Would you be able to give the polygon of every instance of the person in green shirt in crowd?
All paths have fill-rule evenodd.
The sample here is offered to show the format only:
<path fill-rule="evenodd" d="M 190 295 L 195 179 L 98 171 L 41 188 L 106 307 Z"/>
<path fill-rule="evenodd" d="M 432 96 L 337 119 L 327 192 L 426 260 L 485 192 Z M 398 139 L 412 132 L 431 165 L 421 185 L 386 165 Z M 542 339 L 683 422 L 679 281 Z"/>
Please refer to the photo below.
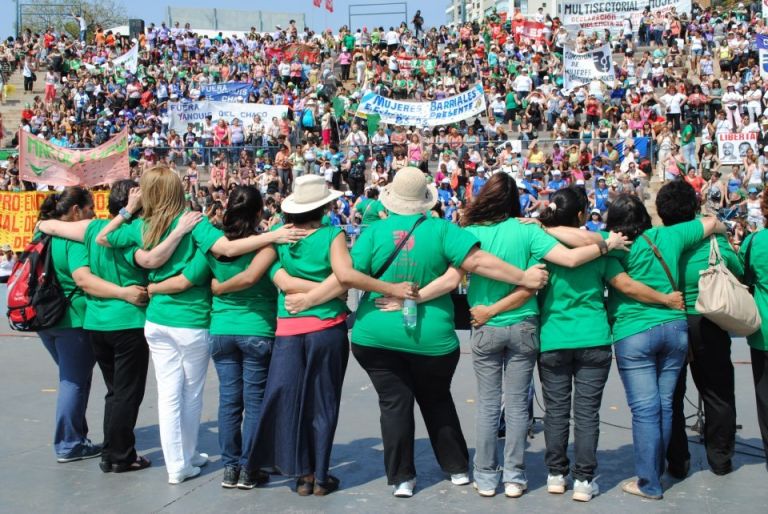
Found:
<path fill-rule="evenodd" d="M 613 323 L 613 334 L 617 363 L 629 405 L 632 412 L 633 446 L 637 479 L 630 480 L 622 484 L 622 491 L 649 499 L 661 499 L 663 494 L 661 479 L 664 469 L 664 458 L 671 437 L 672 403 L 675 388 L 680 371 L 685 362 L 688 346 L 688 329 L 685 312 L 658 305 L 646 305 L 612 288 L 609 295 L 609 313 Z M 695 248 L 701 240 L 715 233 L 725 233 L 725 226 L 714 218 L 702 218 L 671 226 L 652 227 L 650 216 L 640 198 L 623 193 L 609 207 L 607 217 L 607 229 L 623 233 L 634 241 L 631 251 L 620 259 L 623 268 L 634 279 L 660 292 L 670 293 L 678 289 L 680 260 L 683 254 Z M 660 191 L 657 199 L 666 195 L 666 184 Z"/>
<path fill-rule="evenodd" d="M 702 240 L 692 249 L 684 253 L 679 263 L 680 287 L 684 294 L 688 328 L 688 338 L 691 372 L 704 407 L 705 419 L 703 431 L 707 460 L 714 474 L 723 475 L 731 472 L 735 446 L 736 424 L 735 386 L 734 368 L 731 359 L 731 339 L 729 333 L 698 313 L 695 307 L 699 292 L 698 286 L 700 273 L 709 267 L 711 240 Z M 672 434 L 667 453 L 667 473 L 681 480 L 687 476 L 690 465 L 684 408 L 687 377 L 687 367 L 683 364 L 677 383 L 672 404 Z M 657 199 L 658 213 L 665 227 L 694 220 L 700 210 L 700 203 L 692 186 L 682 180 L 671 183 Z M 737 278 L 743 276 L 743 267 L 725 235 L 718 235 L 715 239 L 724 263 Z"/>
<path fill-rule="evenodd" d="M 754 295 L 763 324 L 760 330 L 748 337 L 747 341 L 750 346 L 750 350 L 757 407 L 758 422 L 760 429 L 764 450 L 768 462 L 768 324 L 764 321 L 768 319 L 768 230 L 760 230 L 749 235 L 741 246 L 739 256 L 744 266 L 744 274 L 747 284 L 754 287 Z M 763 195 L 761 210 L 766 223 L 764 228 L 768 228 L 768 196 Z"/>
<path fill-rule="evenodd" d="M 604 293 L 608 284 L 641 302 L 661 304 L 679 309 L 683 307 L 682 293 L 663 294 L 631 279 L 614 257 L 610 254 L 572 269 L 555 264 L 549 264 L 550 282 L 538 295 L 541 327 L 540 338 L 541 344 L 538 364 L 545 409 L 544 430 L 546 448 L 545 461 L 548 468 L 547 489 L 549 493 L 564 494 L 569 467 L 567 453 L 572 405 L 579 407 L 573 409 L 574 433 L 573 500 L 586 502 L 600 492 L 596 481 L 599 416 L 603 391 L 609 374 L 612 358 L 612 336 L 604 301 Z M 540 218 L 542 225 L 553 232 L 559 227 L 581 228 L 587 218 L 588 198 L 583 188 L 567 188 L 555 192 L 549 200 L 557 207 L 545 209 Z M 606 235 L 578 230 L 579 234 L 599 240 Z"/>
<path fill-rule="evenodd" d="M 361 298 L 352 335 L 352 353 L 369 376 L 379 396 L 385 468 L 389 485 L 394 485 L 394 496 L 412 497 L 416 475 L 414 460 L 414 401 L 418 402 L 439 464 L 455 485 L 468 485 L 468 451 L 450 391 L 450 384 L 459 359 L 458 339 L 454 327 L 454 312 L 449 293 L 456 288 L 462 277 L 460 269 L 491 278 L 536 289 L 546 281 L 546 271 L 538 265 L 524 271 L 478 249 L 478 241 L 474 235 L 445 220 L 425 215 L 437 202 L 437 193 L 434 184 L 428 185 L 421 170 L 414 167 L 403 167 L 383 192 L 380 199 L 391 215 L 387 219 L 376 223 L 362 233 L 352 250 L 352 260 L 348 258 L 343 240 L 333 247 L 345 256 L 341 266 L 333 265 L 334 272 L 343 286 L 379 293 L 377 275 L 388 285 L 402 283 L 427 286 L 416 295 L 414 291 L 404 296 L 416 302 L 414 320 L 405 319 L 398 301 L 375 294 L 366 294 Z M 406 242 L 389 266 L 382 273 L 382 268 L 404 237 Z"/>
<path fill-rule="evenodd" d="M 484 312 L 481 326 L 476 323 L 471 342 L 474 369 L 478 385 L 478 408 L 476 416 L 476 450 L 474 464 L 474 474 L 477 492 L 482 496 L 495 496 L 500 477 L 504 484 L 505 496 L 515 498 L 521 496 L 527 488 L 524 457 L 528 425 L 528 393 L 540 345 L 539 336 L 538 306 L 532 294 L 499 281 L 474 275 L 470 280 L 467 299 L 471 308 L 493 305 L 514 291 L 512 303 L 491 316 Z M 607 241 L 600 240 L 594 244 L 568 249 L 538 226 L 521 223 L 517 218 L 521 216 L 517 184 L 509 174 L 499 173 L 491 177 L 465 211 L 461 222 L 480 242 L 482 248 L 513 266 L 524 268 L 544 260 L 570 268 L 589 262 L 614 249 L 624 247 L 624 238 L 619 234 L 611 234 Z M 496 444 L 503 392 L 505 403 L 506 435 L 502 477 L 499 471 Z M 556 209 L 558 204 L 550 203 L 550 210 Z"/>
<path fill-rule="evenodd" d="M 274 340 L 276 320 L 277 290 L 265 274 L 276 258 L 275 250 L 270 246 L 235 258 L 217 257 L 208 252 L 205 258 L 215 280 L 224 282 L 252 266 L 256 267 L 258 276 L 246 287 L 213 297 L 210 327 L 210 340 L 211 354 L 219 379 L 219 405 L 218 416 L 219 440 L 224 466 L 223 488 L 251 489 L 268 480 L 268 475 L 257 469 L 248 469 L 247 464 L 261 415 L 261 409 Z M 230 193 L 223 221 L 223 234 L 230 240 L 237 240 L 258 234 L 263 210 L 263 201 L 259 190 L 252 186 L 238 186 Z M 159 283 L 149 284 L 149 295 L 178 293 L 195 286 L 183 273 Z"/>
<path fill-rule="evenodd" d="M 685 125 L 681 131 L 680 142 L 683 155 L 688 165 L 698 169 L 696 137 L 696 133 L 691 116 L 687 117 Z"/>
<path fill-rule="evenodd" d="M 90 297 L 94 301 L 129 302 L 138 307 L 146 302 L 146 291 L 139 285 L 130 285 L 126 287 L 101 279 L 91 272 L 88 250 L 84 244 L 53 235 L 51 242 L 51 256 L 55 272 L 64 294 L 69 300 L 69 306 L 61 320 L 52 328 L 40 331 L 38 335 L 58 366 L 60 379 L 57 401 L 54 447 L 58 462 L 65 463 L 100 456 L 102 451 L 101 445 L 93 444 L 88 438 L 88 427 L 85 415 L 89 397 L 93 367 L 95 363 L 94 350 L 84 324 L 92 315 L 92 308 L 85 309 Z M 89 191 L 79 187 L 68 187 L 61 192 L 49 195 L 41 204 L 39 216 L 40 225 L 57 221 L 65 225 L 75 222 L 89 223 L 93 215 L 93 199 Z M 109 450 L 111 434 L 105 428 L 105 441 Z"/>
<path fill-rule="evenodd" d="M 85 219 L 81 221 L 46 220 L 39 223 L 38 228 L 41 232 L 85 244 L 88 256 L 88 265 L 92 273 L 104 280 L 121 287 L 123 294 L 117 297 L 101 297 L 91 294 L 86 297 L 86 307 L 83 328 L 87 330 L 94 356 L 100 367 L 107 389 L 105 400 L 104 433 L 100 467 L 105 472 L 120 472 L 141 470 L 151 465 L 149 459 L 136 455 L 134 430 L 140 405 L 144 395 L 149 354 L 144 334 L 147 273 L 134 264 L 134 258 L 141 261 L 143 251 L 132 249 L 121 251 L 102 247 L 96 243 L 96 235 L 109 221 Z M 114 217 L 126 206 L 130 189 L 139 185 L 134 180 L 121 180 L 112 185 L 108 203 L 109 214 Z M 181 224 L 177 233 L 167 239 L 168 252 L 172 252 L 186 231 L 191 230 L 194 224 Z"/>
<path fill-rule="evenodd" d="M 161 255 L 161 244 L 181 221 L 186 207 L 184 188 L 178 176 L 167 167 L 160 165 L 145 171 L 140 180 L 141 190 L 132 190 L 126 210 L 107 224 L 97 236 L 97 242 L 104 246 L 116 248 L 140 248 L 148 251 L 148 261 L 139 264 L 150 269 L 149 280 L 156 283 L 183 273 L 195 286 L 180 292 L 154 294 L 150 299 L 146 314 L 145 334 L 153 360 L 158 387 L 158 413 L 162 448 L 171 485 L 199 475 L 201 466 L 207 464 L 207 455 L 198 453 L 196 449 L 202 403 L 202 396 L 209 355 L 209 331 L 211 304 L 210 286 L 211 274 L 205 255 L 209 251 L 217 256 L 236 257 L 276 242 L 292 242 L 305 234 L 289 225 L 270 233 L 229 240 L 206 220 L 198 222 L 190 233 L 184 236 L 171 256 Z M 138 210 L 140 206 L 143 210 L 143 217 L 124 225 Z"/>
<path fill-rule="evenodd" d="M 365 227 L 367 227 L 376 222 L 387 218 L 387 214 L 386 210 L 379 199 L 380 192 L 377 187 L 370 187 L 366 192 L 365 196 L 360 196 L 353 206 L 351 218 L 354 220 L 359 216 L 359 224 Z"/>

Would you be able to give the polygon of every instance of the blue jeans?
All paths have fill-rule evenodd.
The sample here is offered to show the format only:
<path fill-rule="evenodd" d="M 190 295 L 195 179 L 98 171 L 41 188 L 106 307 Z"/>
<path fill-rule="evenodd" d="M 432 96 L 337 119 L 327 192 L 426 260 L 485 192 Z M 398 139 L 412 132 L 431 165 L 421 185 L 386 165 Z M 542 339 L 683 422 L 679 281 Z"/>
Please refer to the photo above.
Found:
<path fill-rule="evenodd" d="M 86 412 L 91 385 L 92 373 L 95 364 L 95 360 L 88 335 L 82 328 L 61 328 L 44 330 L 37 332 L 47 350 L 51 355 L 59 368 L 59 391 L 57 399 L 54 447 L 57 457 L 66 457 L 82 445 L 91 443 L 87 438 L 88 430 Z"/>
<path fill-rule="evenodd" d="M 225 466 L 239 467 L 245 464 L 256 434 L 272 351 L 273 338 L 257 336 L 213 335 L 210 340 L 211 354 L 219 379 L 219 405 L 218 414 L 219 442 L 222 453 L 222 461 Z"/>
<path fill-rule="evenodd" d="M 476 451 L 474 461 L 474 477 L 480 490 L 496 489 L 500 476 L 504 483 L 514 482 L 523 485 L 527 484 L 524 459 L 529 416 L 528 407 L 529 391 L 533 372 L 540 347 L 537 318 L 531 317 L 513 325 L 504 327 L 483 326 L 473 332 L 471 342 L 473 365 L 478 386 L 476 425 Z M 503 465 L 500 470 L 497 454 L 497 443 L 502 394 L 504 398 L 504 407 L 506 430 Z"/>
<path fill-rule="evenodd" d="M 664 470 L 665 454 L 671 438 L 673 396 L 680 371 L 685 362 L 688 344 L 688 329 L 686 320 L 678 320 L 661 324 L 615 342 L 615 353 L 620 374 L 632 414 L 633 446 L 636 472 L 640 489 L 648 495 L 661 496 L 663 491 L 660 479 Z"/>
<path fill-rule="evenodd" d="M 689 166 L 693 166 L 694 168 L 698 168 L 698 165 L 696 151 L 696 144 L 695 140 L 690 143 L 682 145 L 683 154 L 685 159 Z"/>

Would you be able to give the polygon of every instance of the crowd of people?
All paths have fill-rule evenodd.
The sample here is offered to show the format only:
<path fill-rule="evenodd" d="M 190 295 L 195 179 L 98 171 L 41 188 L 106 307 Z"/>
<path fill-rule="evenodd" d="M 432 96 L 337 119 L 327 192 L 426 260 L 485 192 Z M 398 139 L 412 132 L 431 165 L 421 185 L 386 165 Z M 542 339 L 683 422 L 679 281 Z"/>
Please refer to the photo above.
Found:
<path fill-rule="evenodd" d="M 386 477 L 398 498 L 414 493 L 414 404 L 419 404 L 439 466 L 458 487 L 473 482 L 478 495 L 520 497 L 527 489 L 525 454 L 530 384 L 537 362 L 545 407 L 547 491 L 563 494 L 572 482 L 574 500 L 590 501 L 596 494 L 598 427 L 602 394 L 614 354 L 632 413 L 635 474 L 621 489 L 644 498 L 661 499 L 663 472 L 684 479 L 690 465 L 682 406 L 688 349 L 697 357 L 690 370 L 703 399 L 708 464 L 717 475 L 730 473 L 735 446 L 735 393 L 729 334 L 695 311 L 699 274 L 709 263 L 710 236 L 715 236 L 730 270 L 751 284 L 763 318 L 768 317 L 767 198 L 763 193 L 768 169 L 768 96 L 757 65 L 755 36 L 767 31 L 758 6 L 723 11 L 695 6 L 691 13 L 644 13 L 638 32 L 573 33 L 542 12 L 543 38 L 529 41 L 510 32 L 521 12 L 454 27 L 399 27 L 316 32 L 291 25 L 271 33 L 205 37 L 186 27 L 151 24 L 136 42 L 97 26 L 92 37 L 71 38 L 53 29 L 4 42 L 0 60 L 25 77 L 21 130 L 65 148 L 91 148 L 126 128 L 130 136 L 131 178 L 110 185 L 109 220 L 93 220 L 93 199 L 86 188 L 54 188 L 20 180 L 18 159 L 11 155 L 1 169 L 4 190 L 56 189 L 41 206 L 39 231 L 53 235 L 53 265 L 72 306 L 57 327 L 39 333 L 64 376 L 58 398 L 55 449 L 59 463 L 101 456 L 101 471 L 121 473 L 152 465 L 136 452 L 133 431 L 145 386 L 148 358 L 154 361 L 162 451 L 171 485 L 198 475 L 208 456 L 196 450 L 207 362 L 212 358 L 219 378 L 219 433 L 226 488 L 252 489 L 268 480 L 271 471 L 295 478 L 298 495 L 327 495 L 341 485 L 329 471 L 343 382 L 350 350 L 378 393 Z M 366 93 L 414 101 L 441 99 L 467 90 L 478 82 L 486 92 L 487 113 L 454 124 L 429 128 L 379 124 L 358 112 L 357 104 Z M 269 120 L 211 119 L 180 133 L 169 127 L 168 104 L 200 99 L 205 84 L 249 82 L 248 102 L 288 106 L 287 115 Z M 467 274 L 472 327 L 471 350 L 478 389 L 473 465 L 449 388 L 459 357 L 451 295 Z M 588 50 L 605 44 L 614 48 L 617 81 L 563 90 L 563 47 Z M 768 333 L 764 327 L 750 338 L 759 427 L 768 453 Z M 89 441 L 85 412 L 94 363 L 99 365 L 108 388 L 103 446 Z M 757 132 L 757 151 L 750 146 L 734 165 L 718 161 L 717 134 Z M 662 225 L 654 228 L 645 205 L 651 180 L 665 182 L 654 202 Z M 135 73 L 112 63 L 137 43 L 140 63 Z M 311 50 L 288 60 L 273 55 L 287 43 L 301 43 Z M 506 437 L 502 460 L 495 449 L 503 394 Z M 355 316 L 348 316 L 346 290 L 363 291 Z M 570 417 L 575 423 L 574 466 L 567 454 Z M 45 76 L 45 95 L 34 94 L 38 73 Z"/>

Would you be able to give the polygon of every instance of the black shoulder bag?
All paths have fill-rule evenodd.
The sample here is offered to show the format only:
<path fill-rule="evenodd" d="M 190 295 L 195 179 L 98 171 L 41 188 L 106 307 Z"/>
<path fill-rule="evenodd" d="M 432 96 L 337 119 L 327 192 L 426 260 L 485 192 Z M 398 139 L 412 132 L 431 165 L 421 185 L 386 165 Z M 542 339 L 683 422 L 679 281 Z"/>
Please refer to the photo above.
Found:
<path fill-rule="evenodd" d="M 417 227 L 428 218 L 424 215 L 422 215 L 403 239 L 399 243 L 384 263 L 372 276 L 372 278 L 379 279 L 391 265 L 397 257 L 402 249 L 406 244 Z M 348 315 L 347 322 L 348 329 L 352 328 L 356 320 L 356 311 Z M 358 307 L 366 299 L 369 294 L 366 290 L 360 297 L 358 303 Z"/>

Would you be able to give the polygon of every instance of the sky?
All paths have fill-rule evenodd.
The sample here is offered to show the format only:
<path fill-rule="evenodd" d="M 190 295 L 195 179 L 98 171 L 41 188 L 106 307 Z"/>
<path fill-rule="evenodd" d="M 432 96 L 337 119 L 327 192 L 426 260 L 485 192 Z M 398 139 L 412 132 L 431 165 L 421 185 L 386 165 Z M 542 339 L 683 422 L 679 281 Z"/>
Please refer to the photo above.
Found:
<path fill-rule="evenodd" d="M 348 24 L 348 8 L 349 4 L 388 3 L 392 5 L 372 6 L 365 8 L 356 7 L 354 12 L 377 12 L 402 10 L 403 6 L 382 0 L 333 0 L 334 13 L 328 13 L 324 8 L 326 0 L 322 0 L 321 8 L 314 7 L 312 0 L 282 0 L 278 2 L 268 2 L 261 0 L 245 3 L 240 0 L 218 0 L 214 3 L 209 0 L 169 0 L 159 0 L 122 0 L 128 11 L 129 18 L 142 18 L 148 23 L 153 21 L 157 23 L 167 19 L 167 6 L 200 7 L 210 8 L 214 4 L 217 8 L 245 10 L 260 10 L 272 12 L 305 12 L 308 27 L 313 29 L 322 28 L 331 28 L 335 31 L 343 25 Z M 445 22 L 445 9 L 449 3 L 445 0 L 430 0 L 426 2 L 408 2 L 408 20 L 409 24 L 417 8 L 421 10 L 427 26 L 439 25 Z M 357 16 L 352 19 L 353 28 L 360 28 L 365 25 L 370 27 L 374 24 L 388 27 L 399 23 L 403 16 Z M 0 17 L 0 33 L 5 37 L 12 34 L 16 7 L 13 0 L 0 0 L 8 9 L 3 9 L 6 13 Z M 31 0 L 19 0 L 27 3 Z"/>

